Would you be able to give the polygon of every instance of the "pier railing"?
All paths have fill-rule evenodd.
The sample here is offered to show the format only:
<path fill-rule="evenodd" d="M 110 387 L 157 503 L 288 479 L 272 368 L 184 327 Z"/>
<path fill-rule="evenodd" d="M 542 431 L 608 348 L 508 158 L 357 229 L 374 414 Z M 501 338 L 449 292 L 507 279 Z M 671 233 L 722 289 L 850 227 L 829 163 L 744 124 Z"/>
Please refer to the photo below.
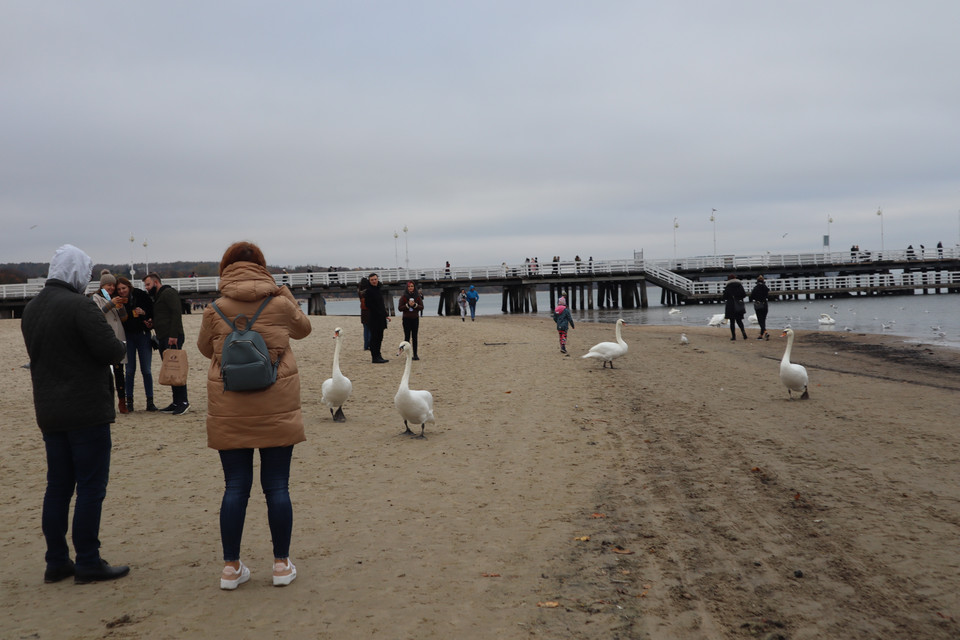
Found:
<path fill-rule="evenodd" d="M 391 285 L 411 280 L 441 287 L 446 279 L 456 282 L 499 283 L 515 279 L 531 285 L 554 278 L 570 278 L 595 279 L 642 276 L 653 283 L 670 289 L 687 298 L 706 299 L 719 297 L 725 283 L 721 281 L 694 281 L 675 271 L 728 271 L 765 270 L 771 272 L 788 271 L 792 268 L 818 266 L 828 270 L 842 271 L 844 267 L 872 265 L 882 269 L 887 262 L 896 264 L 895 272 L 907 265 L 926 267 L 927 271 L 910 271 L 899 273 L 868 273 L 840 276 L 815 276 L 768 278 L 767 283 L 773 293 L 863 291 L 879 289 L 953 287 L 960 285 L 960 273 L 935 268 L 941 260 L 955 261 L 960 258 L 960 246 L 942 249 L 839 252 L 688 257 L 674 260 L 646 260 L 638 258 L 592 261 L 528 262 L 495 266 L 480 266 L 403 269 L 376 269 L 383 283 Z M 355 288 L 370 270 L 316 272 L 274 274 L 277 285 L 287 284 L 293 288 Z M 219 277 L 192 277 L 188 278 L 168 278 L 163 281 L 183 294 L 210 294 L 219 290 Z M 0 300 L 27 300 L 37 295 L 44 286 L 42 280 L 28 283 L 0 285 Z M 99 282 L 93 281 L 87 285 L 86 293 L 96 292 Z M 143 287 L 138 280 L 134 286 Z M 745 280 L 745 286 L 753 281 Z"/>

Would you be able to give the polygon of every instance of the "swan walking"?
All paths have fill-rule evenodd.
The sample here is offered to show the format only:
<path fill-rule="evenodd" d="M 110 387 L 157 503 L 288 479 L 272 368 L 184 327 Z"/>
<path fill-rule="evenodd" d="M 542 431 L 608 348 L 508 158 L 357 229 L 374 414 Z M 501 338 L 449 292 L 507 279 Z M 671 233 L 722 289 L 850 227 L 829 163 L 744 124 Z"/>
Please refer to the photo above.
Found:
<path fill-rule="evenodd" d="M 416 437 L 424 438 L 425 422 L 435 422 L 433 411 L 433 395 L 427 390 L 410 390 L 409 381 L 412 365 L 412 346 L 408 341 L 404 341 L 399 344 L 397 356 L 406 355 L 405 369 L 395 398 L 395 407 L 404 419 L 405 434 L 414 435 L 408 423 L 421 424 L 421 433 Z"/>
<path fill-rule="evenodd" d="M 613 367 L 613 360 L 618 357 L 625 355 L 628 350 L 628 344 L 622 339 L 621 332 L 621 326 L 626 323 L 622 318 L 617 320 L 616 325 L 616 342 L 602 342 L 591 347 L 587 353 L 581 358 L 595 358 L 603 361 L 603 369 L 609 362 L 611 370 Z"/>
<path fill-rule="evenodd" d="M 788 396 L 792 399 L 792 392 L 802 393 L 800 399 L 808 399 L 808 375 L 806 370 L 802 365 L 791 363 L 790 358 L 794 341 L 794 331 L 790 328 L 786 328 L 780 337 L 787 336 L 787 345 L 780 366 L 780 380 L 788 388 Z"/>
<path fill-rule="evenodd" d="M 352 382 L 341 373 L 339 363 L 342 329 L 338 326 L 334 331 L 335 346 L 333 359 L 332 376 L 324 381 L 321 388 L 321 402 L 327 405 L 335 422 L 346 422 L 342 407 L 352 393 Z"/>

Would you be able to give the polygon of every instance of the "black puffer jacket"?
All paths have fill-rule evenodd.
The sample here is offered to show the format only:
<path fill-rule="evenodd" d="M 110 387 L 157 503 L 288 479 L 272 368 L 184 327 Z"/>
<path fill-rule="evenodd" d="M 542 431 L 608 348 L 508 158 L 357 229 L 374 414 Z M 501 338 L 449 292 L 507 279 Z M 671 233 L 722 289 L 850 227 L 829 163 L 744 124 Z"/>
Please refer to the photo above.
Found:
<path fill-rule="evenodd" d="M 126 354 L 126 347 L 116 336 L 96 304 L 62 279 L 48 279 L 44 288 L 24 309 L 21 328 L 29 357 L 37 424 L 43 432 L 58 432 L 115 422 L 112 389 L 112 375 L 108 365 L 119 363 Z"/>

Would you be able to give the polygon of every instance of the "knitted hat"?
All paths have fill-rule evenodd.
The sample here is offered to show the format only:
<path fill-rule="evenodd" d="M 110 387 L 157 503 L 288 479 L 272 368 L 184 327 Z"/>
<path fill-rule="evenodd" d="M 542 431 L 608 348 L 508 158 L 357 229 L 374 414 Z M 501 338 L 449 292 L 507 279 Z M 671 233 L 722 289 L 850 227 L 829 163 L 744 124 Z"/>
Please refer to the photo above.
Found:
<path fill-rule="evenodd" d="M 103 269 L 101 272 L 100 283 L 101 288 L 107 284 L 116 285 L 117 279 L 110 273 L 108 269 Z"/>
<path fill-rule="evenodd" d="M 558 305 L 561 305 L 565 306 L 566 304 L 566 300 L 564 296 L 561 296 L 558 300 Z"/>

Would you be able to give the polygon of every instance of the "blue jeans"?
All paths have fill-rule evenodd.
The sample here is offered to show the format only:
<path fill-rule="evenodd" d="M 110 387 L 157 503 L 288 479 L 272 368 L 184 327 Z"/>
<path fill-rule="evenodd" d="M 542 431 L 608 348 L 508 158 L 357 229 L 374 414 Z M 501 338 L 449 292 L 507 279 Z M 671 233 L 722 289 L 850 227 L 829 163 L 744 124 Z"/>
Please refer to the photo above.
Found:
<path fill-rule="evenodd" d="M 369 327 L 367 324 L 363 324 L 363 330 L 364 350 L 370 350 L 371 332 Z"/>
<path fill-rule="evenodd" d="M 253 448 L 219 451 L 225 479 L 225 489 L 220 510 L 220 525 L 224 563 L 240 560 L 240 549 L 247 506 L 253 481 Z M 292 529 L 293 514 L 288 487 L 293 445 L 285 447 L 259 448 L 261 465 L 260 480 L 267 504 L 267 516 L 273 544 L 274 557 L 279 559 L 288 558 Z"/>
<path fill-rule="evenodd" d="M 127 360 L 125 372 L 125 393 L 127 398 L 133 398 L 134 383 L 137 370 L 137 357 L 139 357 L 146 399 L 153 399 L 152 356 L 152 347 L 149 335 L 144 333 L 127 334 Z"/>
<path fill-rule="evenodd" d="M 468 301 L 470 310 L 471 318 L 472 319 L 476 318 L 475 317 L 476 309 L 476 304 L 478 304 L 474 301 Z"/>
<path fill-rule="evenodd" d="M 175 386 L 171 387 L 172 393 L 172 400 L 174 404 L 183 404 L 188 402 L 187 385 Z M 160 347 L 159 351 L 161 358 L 164 351 L 168 348 L 165 340 L 160 340 Z M 181 350 L 184 343 L 184 337 L 180 335 L 177 339 L 177 348 Z"/>
<path fill-rule="evenodd" d="M 46 563 L 51 566 L 60 566 L 71 560 L 66 538 L 68 527 L 70 504 L 76 490 L 76 498 L 72 526 L 72 538 L 78 568 L 96 568 L 100 562 L 99 530 L 103 503 L 108 483 L 112 443 L 109 423 L 69 431 L 43 434 L 47 463 L 47 485 L 44 497 L 41 521 L 43 534 L 47 542 Z"/>

